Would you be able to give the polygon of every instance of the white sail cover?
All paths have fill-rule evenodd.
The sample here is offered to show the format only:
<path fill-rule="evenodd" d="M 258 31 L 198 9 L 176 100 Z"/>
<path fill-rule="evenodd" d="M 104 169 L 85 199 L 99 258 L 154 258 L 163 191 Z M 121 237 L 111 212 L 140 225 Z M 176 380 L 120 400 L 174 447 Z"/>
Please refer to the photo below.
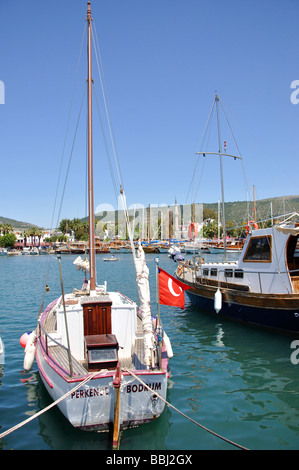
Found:
<path fill-rule="evenodd" d="M 137 252 L 137 257 L 134 257 L 134 259 L 137 277 L 137 281 L 140 304 L 140 308 L 142 313 L 142 320 L 144 337 L 145 353 L 145 362 L 148 367 L 151 362 L 151 357 L 154 344 L 154 339 L 152 322 L 151 317 L 150 297 L 149 280 L 149 271 L 145 260 L 145 256 L 144 251 L 139 240 Z"/>
<path fill-rule="evenodd" d="M 282 225 L 277 227 L 277 230 L 282 232 L 286 234 L 289 234 L 295 236 L 299 234 L 299 227 L 291 227 L 286 225 Z"/>
<path fill-rule="evenodd" d="M 90 268 L 89 261 L 88 259 L 83 259 L 79 256 L 78 256 L 73 263 L 76 267 L 77 270 L 79 270 L 81 269 L 87 272 L 89 272 Z"/>

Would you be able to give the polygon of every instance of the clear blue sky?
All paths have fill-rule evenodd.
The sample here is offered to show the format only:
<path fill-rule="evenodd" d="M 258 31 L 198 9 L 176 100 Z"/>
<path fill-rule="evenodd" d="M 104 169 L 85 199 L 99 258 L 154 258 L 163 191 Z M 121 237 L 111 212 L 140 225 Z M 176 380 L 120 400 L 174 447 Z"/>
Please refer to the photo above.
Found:
<path fill-rule="evenodd" d="M 168 204 L 193 202 L 190 186 L 202 134 L 217 89 L 243 158 L 243 164 L 224 157 L 225 195 L 226 201 L 252 199 L 252 188 L 254 184 L 257 199 L 298 194 L 299 106 L 291 103 L 291 83 L 299 78 L 299 2 L 295 0 L 250 1 L 196 0 L 96 0 L 91 3 L 93 17 L 99 39 L 112 122 L 128 204 Z M 1 162 L 0 215 L 46 227 L 51 227 L 55 194 L 86 15 L 87 2 L 83 0 L 0 1 L 0 80 L 5 84 L 5 104 L 0 104 L 0 150 Z M 82 117 L 60 217 L 85 217 L 85 117 Z M 95 130 L 95 207 L 102 203 L 117 205 L 98 124 Z M 218 157 L 209 157 L 198 165 L 196 202 L 214 202 L 221 198 Z M 86 78 L 85 64 L 77 86 L 78 98 L 75 102 L 64 162 L 68 161 L 76 120 Z M 227 153 L 237 152 L 223 118 L 222 141 L 227 140 Z M 217 139 L 211 134 L 209 150 L 219 151 Z M 94 60 L 94 80 L 98 79 Z M 87 54 L 84 43 L 83 60 Z"/>

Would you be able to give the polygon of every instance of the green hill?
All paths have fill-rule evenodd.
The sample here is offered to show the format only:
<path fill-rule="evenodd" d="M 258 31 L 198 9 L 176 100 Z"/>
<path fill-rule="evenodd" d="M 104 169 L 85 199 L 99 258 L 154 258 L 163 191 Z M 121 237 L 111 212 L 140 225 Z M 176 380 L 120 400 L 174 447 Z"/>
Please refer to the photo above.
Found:
<path fill-rule="evenodd" d="M 272 216 L 274 217 L 286 213 L 295 212 L 299 212 L 299 196 L 286 196 L 284 197 L 278 197 L 260 200 L 256 201 L 256 217 L 257 221 L 268 219 Z M 239 225 L 248 219 L 254 219 L 253 202 L 241 201 L 236 201 L 234 202 L 226 202 L 225 207 L 226 221 L 232 221 L 235 225 Z M 15 229 L 24 230 L 37 225 L 0 216 L 0 224 L 11 224 Z M 203 203 L 203 209 L 212 209 L 217 215 L 218 209 L 218 203 Z M 82 221 L 89 220 L 86 217 L 81 219 Z"/>
<path fill-rule="evenodd" d="M 26 230 L 27 229 L 34 226 L 38 226 L 36 225 L 21 221 L 17 221 L 17 220 L 4 217 L 0 216 L 0 224 L 11 224 L 14 229 Z"/>
<path fill-rule="evenodd" d="M 259 221 L 267 219 L 287 213 L 294 212 L 299 212 L 299 196 L 286 196 L 284 197 L 279 197 L 260 200 L 256 201 L 256 220 Z M 247 218 L 254 219 L 253 202 L 241 201 L 237 201 L 233 202 L 225 202 L 225 213 L 226 221 L 232 221 L 236 226 L 247 220 Z M 213 203 L 207 204 L 203 203 L 203 209 L 211 209 L 218 213 L 218 203 Z"/>

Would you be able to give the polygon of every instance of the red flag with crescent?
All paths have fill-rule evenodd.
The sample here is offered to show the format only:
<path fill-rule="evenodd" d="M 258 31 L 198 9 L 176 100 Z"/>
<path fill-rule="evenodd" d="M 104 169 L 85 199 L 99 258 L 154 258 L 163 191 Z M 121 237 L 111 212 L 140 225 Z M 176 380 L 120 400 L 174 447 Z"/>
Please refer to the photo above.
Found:
<path fill-rule="evenodd" d="M 165 271 L 158 267 L 159 285 L 159 303 L 163 305 L 176 306 L 184 309 L 185 305 L 185 298 L 184 291 L 190 289 L 191 287 L 183 283 L 169 274 Z"/>

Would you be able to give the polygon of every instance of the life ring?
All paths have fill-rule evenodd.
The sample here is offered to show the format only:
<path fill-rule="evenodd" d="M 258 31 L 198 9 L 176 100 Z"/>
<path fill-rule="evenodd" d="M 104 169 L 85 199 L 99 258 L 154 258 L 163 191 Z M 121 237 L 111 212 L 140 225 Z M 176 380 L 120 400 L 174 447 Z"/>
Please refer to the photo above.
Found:
<path fill-rule="evenodd" d="M 245 229 L 246 235 L 249 233 L 250 227 L 254 227 L 255 231 L 256 230 L 258 229 L 258 225 L 257 223 L 253 221 L 249 221 L 249 225 L 246 225 Z"/>
<path fill-rule="evenodd" d="M 198 233 L 198 228 L 196 223 L 192 222 L 191 222 L 188 229 L 188 238 L 191 239 L 196 237 Z"/>

